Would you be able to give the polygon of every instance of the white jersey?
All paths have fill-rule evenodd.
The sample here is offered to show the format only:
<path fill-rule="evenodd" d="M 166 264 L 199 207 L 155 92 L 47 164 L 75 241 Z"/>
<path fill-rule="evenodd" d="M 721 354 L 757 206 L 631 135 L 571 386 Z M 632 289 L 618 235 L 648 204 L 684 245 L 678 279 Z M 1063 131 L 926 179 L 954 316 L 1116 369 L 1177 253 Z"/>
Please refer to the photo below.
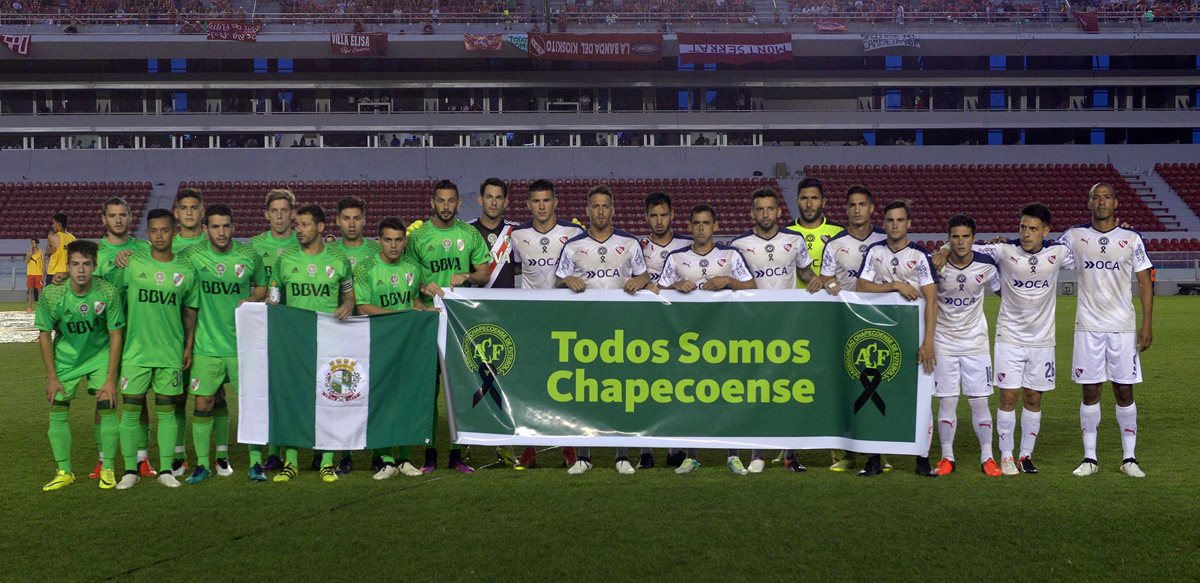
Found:
<path fill-rule="evenodd" d="M 517 225 L 510 236 L 513 248 L 513 260 L 521 266 L 520 287 L 524 289 L 553 289 L 557 280 L 555 273 L 558 259 L 566 242 L 583 233 L 583 229 L 575 224 L 560 220 L 547 233 L 541 233 L 529 222 Z"/>
<path fill-rule="evenodd" d="M 715 245 L 705 255 L 698 254 L 691 247 L 677 250 L 669 254 L 666 260 L 663 272 L 658 282 L 661 287 L 668 287 L 679 281 L 691 281 L 699 285 L 713 277 L 727 276 L 740 281 L 749 281 L 754 279 L 741 254 L 737 249 L 723 245 Z"/>
<path fill-rule="evenodd" d="M 732 240 L 729 244 L 740 251 L 751 271 L 759 289 L 795 289 L 797 274 L 802 270 L 809 270 L 813 262 L 808 252 L 807 243 L 803 234 L 780 229 L 771 239 L 763 239 L 752 230 Z"/>
<path fill-rule="evenodd" d="M 1056 288 L 1060 269 L 1074 269 L 1074 262 L 1069 248 L 1052 240 L 1045 240 L 1041 250 L 1033 254 L 1025 252 L 1017 239 L 1006 243 L 973 246 L 974 250 L 990 257 L 997 264 L 1001 279 L 1001 304 L 996 323 L 996 342 L 1024 346 L 1055 346 Z"/>
<path fill-rule="evenodd" d="M 639 241 L 633 235 L 621 230 L 616 230 L 604 241 L 598 241 L 585 232 L 569 240 L 564 246 L 557 265 L 555 275 L 559 278 L 574 276 L 582 278 L 588 289 L 621 289 L 629 278 L 645 274 L 647 270 Z"/>
<path fill-rule="evenodd" d="M 874 227 L 865 239 L 860 240 L 851 235 L 848 230 L 844 231 L 833 237 L 826 243 L 822 257 L 821 270 L 821 275 L 827 277 L 836 277 L 839 287 L 844 290 L 852 291 L 856 290 L 857 282 L 863 263 L 863 257 L 868 247 L 876 242 L 886 240 L 886 234 L 881 229 Z"/>
<path fill-rule="evenodd" d="M 923 286 L 936 284 L 936 274 L 929 251 L 911 242 L 895 252 L 887 245 L 886 239 L 870 244 L 865 253 L 860 278 L 877 283 L 904 282 L 919 290 Z"/>
<path fill-rule="evenodd" d="M 1136 273 L 1154 267 L 1147 256 L 1143 240 L 1137 232 L 1118 227 L 1106 232 L 1098 231 L 1089 224 L 1075 227 L 1066 231 L 1058 241 L 1071 249 L 1078 270 L 1078 305 L 1075 328 L 1081 331 L 1104 332 L 1135 332 L 1136 319 L 1132 303 L 1132 281 Z"/>
<path fill-rule="evenodd" d="M 655 243 L 648 237 L 642 238 L 640 242 L 647 269 L 650 274 L 651 281 L 657 283 L 663 271 L 667 256 L 672 252 L 690 247 L 694 240 L 689 236 L 677 234 L 673 234 L 671 240 L 665 245 L 659 245 Z"/>
<path fill-rule="evenodd" d="M 938 312 L 935 333 L 935 354 L 947 356 L 989 354 L 988 326 L 983 309 L 985 288 L 997 292 L 1000 286 L 998 270 L 994 262 L 989 256 L 975 252 L 972 261 L 964 267 L 959 268 L 948 261 L 939 275 L 938 286 Z"/>

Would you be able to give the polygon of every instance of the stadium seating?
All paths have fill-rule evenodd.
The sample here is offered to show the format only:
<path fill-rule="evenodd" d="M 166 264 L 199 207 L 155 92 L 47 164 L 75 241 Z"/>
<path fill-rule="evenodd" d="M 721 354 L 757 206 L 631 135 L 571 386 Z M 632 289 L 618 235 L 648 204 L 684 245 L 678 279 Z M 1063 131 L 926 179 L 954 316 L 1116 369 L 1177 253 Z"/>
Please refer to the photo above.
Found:
<path fill-rule="evenodd" d="M 434 180 L 279 181 L 242 181 L 182 182 L 179 186 L 199 188 L 209 203 L 222 202 L 230 205 L 233 210 L 238 236 L 247 237 L 267 229 L 263 208 L 265 193 L 272 188 L 290 187 L 300 202 L 316 202 L 327 212 L 327 233 L 338 235 L 333 215 L 338 198 L 351 194 L 366 200 L 369 216 L 366 235 L 375 236 L 378 219 L 395 213 L 408 222 L 418 219 L 427 220 L 430 214 L 429 197 Z M 752 190 L 763 187 L 780 188 L 773 178 L 645 178 L 599 179 L 571 178 L 557 181 L 560 219 L 586 221 L 585 196 L 588 189 L 595 184 L 606 183 L 613 189 L 615 196 L 614 226 L 636 233 L 644 233 L 644 196 L 651 191 L 662 190 L 671 195 L 676 209 L 675 229 L 687 232 L 687 211 L 695 204 L 711 204 L 717 211 L 722 235 L 735 235 L 752 227 L 747 196 Z M 529 180 L 514 179 L 508 181 L 512 190 L 512 199 L 506 217 L 514 221 L 529 221 L 530 215 L 524 201 Z M 791 216 L 784 205 L 781 221 L 790 222 Z"/>
<path fill-rule="evenodd" d="M 129 202 L 133 216 L 133 225 L 137 225 L 144 210 L 152 189 L 151 182 L 120 181 L 116 182 L 48 182 L 0 183 L 0 213 L 5 219 L 0 227 L 0 238 L 45 238 L 50 230 L 51 216 L 59 211 L 66 213 L 69 219 L 68 231 L 78 237 L 87 238 L 96 238 L 104 234 L 104 227 L 100 221 L 101 207 L 104 201 L 113 196 L 121 196 Z"/>
<path fill-rule="evenodd" d="M 925 165 L 839 165 L 805 166 L 805 175 L 822 179 L 831 202 L 826 208 L 831 219 L 840 222 L 846 220 L 841 197 L 849 186 L 860 183 L 873 192 L 876 202 L 876 221 L 881 220 L 883 204 L 895 199 L 909 199 L 913 204 L 913 233 L 942 233 L 950 216 L 961 213 L 974 217 L 980 232 L 1015 233 L 1020 209 L 1026 202 L 1041 201 L 1052 210 L 1054 231 L 1088 221 L 1090 216 L 1086 208 L 1087 190 L 1098 181 L 1109 182 L 1117 188 L 1122 202 L 1118 216 L 1141 231 L 1164 231 L 1165 227 L 1112 165 L 1099 164 Z"/>
<path fill-rule="evenodd" d="M 1194 163 L 1171 163 L 1163 164 L 1155 164 L 1155 170 L 1176 192 L 1188 205 L 1193 212 L 1200 214 L 1200 164 Z"/>

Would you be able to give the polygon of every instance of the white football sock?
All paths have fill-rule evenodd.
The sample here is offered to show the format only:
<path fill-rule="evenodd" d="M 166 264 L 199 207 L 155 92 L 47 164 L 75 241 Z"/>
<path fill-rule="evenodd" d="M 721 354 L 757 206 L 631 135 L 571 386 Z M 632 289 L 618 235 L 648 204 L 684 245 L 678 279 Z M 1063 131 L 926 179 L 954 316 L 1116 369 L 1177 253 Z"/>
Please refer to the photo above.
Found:
<path fill-rule="evenodd" d="M 1087 405 L 1081 403 L 1080 410 L 1080 420 L 1083 439 L 1084 457 L 1095 460 L 1098 459 L 1096 451 L 1098 428 L 1101 418 L 1101 410 L 1099 404 Z"/>
<path fill-rule="evenodd" d="M 938 431 L 942 458 L 955 459 L 953 448 L 953 442 L 956 434 L 957 420 L 956 414 L 959 398 L 956 396 L 939 398 Z"/>
<path fill-rule="evenodd" d="M 993 458 L 992 447 L 993 426 L 992 419 L 988 405 L 988 400 L 986 397 L 967 398 L 972 414 L 972 422 L 980 447 L 981 463 Z"/>
<path fill-rule="evenodd" d="M 996 414 L 998 439 L 1001 458 L 1004 459 L 1013 457 L 1014 438 L 1013 433 L 1016 426 L 1016 416 L 1015 411 L 1004 411 L 998 409 Z"/>
<path fill-rule="evenodd" d="M 1135 452 L 1137 436 L 1137 412 L 1136 403 L 1132 403 L 1127 407 L 1116 406 L 1116 418 L 1121 431 L 1121 439 L 1123 451 L 1123 459 L 1135 458 Z"/>
<path fill-rule="evenodd" d="M 1023 408 L 1020 421 L 1022 433 L 1020 444 L 1020 456 L 1024 457 L 1032 455 L 1040 429 L 1041 415 L 1040 411 L 1035 412 Z"/>

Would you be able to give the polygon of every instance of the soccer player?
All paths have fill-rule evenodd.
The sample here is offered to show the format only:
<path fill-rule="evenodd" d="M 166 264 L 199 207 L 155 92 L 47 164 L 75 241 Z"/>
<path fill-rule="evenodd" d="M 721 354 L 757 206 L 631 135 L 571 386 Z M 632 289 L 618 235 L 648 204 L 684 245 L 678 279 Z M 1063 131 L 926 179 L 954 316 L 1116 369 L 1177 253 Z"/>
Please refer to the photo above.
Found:
<path fill-rule="evenodd" d="M 293 226 L 293 212 L 296 202 L 294 194 L 287 188 L 270 190 L 266 195 L 264 215 L 268 222 L 269 230 L 252 237 L 249 243 L 262 262 L 266 281 L 273 282 L 273 269 L 279 257 L 287 249 L 298 245 Z M 267 447 L 268 457 L 263 466 L 264 473 L 282 469 L 283 465 L 278 444 Z M 275 302 L 279 298 L 272 298 Z"/>
<path fill-rule="evenodd" d="M 689 216 L 690 229 L 693 242 L 690 247 L 673 251 L 668 255 L 658 285 L 661 289 L 673 289 L 686 294 L 698 289 L 713 291 L 725 289 L 735 290 L 754 289 L 757 284 L 738 248 L 714 244 L 713 239 L 718 227 L 715 209 L 707 205 L 697 205 L 691 209 Z M 742 465 L 737 449 L 730 449 L 727 456 L 727 466 L 735 475 L 746 475 L 749 471 Z M 700 467 L 695 450 L 689 450 L 688 456 L 675 470 L 677 474 L 689 473 Z M 760 454 L 756 459 L 759 463 L 758 472 L 762 471 L 762 459 Z"/>
<path fill-rule="evenodd" d="M 322 236 L 325 229 L 325 214 L 319 205 L 306 204 L 294 209 L 295 235 L 299 246 L 287 248 L 279 257 L 273 274 L 272 287 L 277 288 L 282 304 L 316 312 L 330 313 L 342 321 L 353 314 L 355 303 L 353 273 L 348 259 L 341 250 L 332 245 L 326 245 Z M 283 469 L 272 479 L 277 482 L 286 482 L 298 476 L 298 449 L 281 443 L 285 448 L 285 463 Z M 323 482 L 336 482 L 338 478 L 333 462 L 333 452 L 321 452 L 320 475 Z"/>
<path fill-rule="evenodd" d="M 779 225 L 780 209 L 778 192 L 769 188 L 762 188 L 751 193 L 753 228 L 729 243 L 741 252 L 752 273 L 758 289 L 793 289 L 797 279 L 806 285 L 815 278 L 809 248 L 803 235 L 791 230 L 781 230 Z M 752 460 L 748 468 L 748 473 L 761 473 L 765 467 L 763 452 L 759 450 L 752 450 Z M 807 470 L 796 458 L 794 450 L 785 450 L 785 467 L 796 472 L 802 472 Z"/>
<path fill-rule="evenodd" d="M 823 211 L 826 200 L 822 182 L 813 176 L 802 180 L 798 186 L 796 200 L 800 215 L 787 229 L 800 234 L 804 237 L 809 255 L 813 263 L 813 272 L 820 273 L 823 251 L 826 243 L 846 229 L 840 225 L 829 221 Z M 796 283 L 797 287 L 806 287 L 810 280 L 801 280 Z"/>
<path fill-rule="evenodd" d="M 985 289 L 999 290 L 999 272 L 991 257 L 972 251 L 976 229 L 975 223 L 971 217 L 956 214 L 948 223 L 949 257 L 938 278 L 938 320 L 934 343 L 936 359 L 934 397 L 938 398 L 938 430 L 942 457 L 937 466 L 937 475 L 948 475 L 956 469 L 953 443 L 957 426 L 957 408 L 960 392 L 966 396 L 972 415 L 972 422 L 980 447 L 980 461 L 983 474 L 993 477 L 1003 475 L 992 454 L 992 419 L 987 400 L 992 393 L 992 370 L 988 338 L 988 327 L 983 308 Z"/>
<path fill-rule="evenodd" d="M 174 201 L 173 212 L 179 229 L 172 241 L 172 249 L 174 253 L 179 254 L 189 247 L 204 242 L 205 238 L 202 228 L 202 221 L 206 215 L 201 191 L 194 188 L 182 188 L 177 194 Z"/>
<path fill-rule="evenodd" d="M 527 205 L 531 213 L 531 221 L 515 226 L 511 234 L 513 262 L 519 265 L 521 289 L 552 289 L 556 283 L 555 272 L 558 258 L 566 241 L 584 233 L 582 228 L 571 222 L 559 220 L 556 215 L 558 200 L 553 182 L 541 178 L 529 183 Z M 518 462 L 524 468 L 536 467 L 537 450 L 526 446 Z M 572 467 L 578 459 L 575 447 L 562 447 L 563 462 L 566 467 Z"/>
<path fill-rule="evenodd" d="M 66 231 L 68 224 L 68 218 L 65 213 L 59 212 L 52 216 L 51 232 L 48 236 L 46 254 L 48 258 L 47 271 L 47 283 L 60 283 L 66 279 L 66 246 L 76 239 L 73 235 Z"/>
<path fill-rule="evenodd" d="M 216 449 L 215 469 L 219 476 L 227 477 L 234 473 L 229 461 L 229 419 L 225 388 L 226 382 L 233 391 L 238 391 L 238 371 L 235 309 L 245 301 L 262 301 L 267 296 L 267 283 L 260 258 L 249 245 L 235 241 L 232 211 L 226 204 L 216 204 L 205 209 L 204 230 L 207 242 L 188 247 L 180 256 L 196 271 L 199 289 L 186 306 L 196 324 L 195 340 L 188 392 L 195 397 L 192 424 L 193 439 L 198 465 L 185 482 L 192 484 L 205 480 L 211 473 L 210 441 L 215 434 Z M 266 481 L 261 465 L 262 449 L 251 445 L 249 453 L 249 478 L 254 481 Z"/>
<path fill-rule="evenodd" d="M 94 275 L 103 279 L 115 286 L 123 301 L 123 305 L 127 305 L 124 271 L 133 252 L 150 253 L 150 245 L 145 241 L 131 237 L 132 217 L 129 203 L 120 197 L 111 197 L 103 203 L 101 220 L 106 230 L 106 235 L 99 240 L 97 253 L 98 261 Z M 150 463 L 148 456 L 149 432 L 149 410 L 144 401 L 139 416 L 139 436 L 137 452 L 138 473 L 142 477 L 154 477 L 158 474 Z M 98 461 L 89 478 L 96 479 L 100 477 L 103 459 Z M 95 420 L 98 444 L 100 439 L 99 432 L 101 421 L 98 416 Z"/>
<path fill-rule="evenodd" d="M 896 292 L 909 301 L 923 300 L 926 308 L 924 337 L 918 351 L 918 360 L 928 372 L 933 372 L 935 363 L 934 340 L 938 315 L 936 275 L 928 251 L 908 240 L 908 230 L 911 225 L 911 212 L 907 201 L 895 200 L 885 205 L 883 219 L 886 240 L 877 242 L 867 248 L 857 286 L 858 291 L 869 293 L 881 293 Z M 938 476 L 930 466 L 928 455 L 932 430 L 930 426 L 926 444 L 926 455 L 917 457 L 915 470 L 918 475 L 930 477 Z M 867 477 L 883 472 L 881 456 L 872 453 L 859 475 Z"/>
<path fill-rule="evenodd" d="M 103 465 L 99 478 L 100 489 L 115 488 L 114 464 L 118 437 L 118 421 L 116 411 L 116 389 L 123 338 L 124 314 L 121 297 L 114 285 L 93 276 L 97 260 L 97 246 L 89 241 L 72 241 L 66 248 L 69 278 L 64 284 L 48 286 L 38 303 L 34 326 L 39 330 L 38 342 L 47 377 L 46 394 L 50 407 L 49 438 L 57 466 L 55 478 L 43 487 L 44 491 L 58 490 L 74 482 L 70 459 L 71 443 L 69 408 L 79 384 L 86 383 L 88 393 L 96 395 L 96 413 L 100 420 L 99 440 Z"/>
<path fill-rule="evenodd" d="M 1068 229 L 1058 241 L 1070 248 L 1079 269 L 1078 296 L 1072 365 L 1073 379 L 1083 387 L 1080 417 L 1084 448 L 1084 460 L 1073 473 L 1078 476 L 1087 476 L 1098 472 L 1096 448 L 1103 384 L 1106 380 L 1111 382 L 1116 404 L 1115 414 L 1120 431 L 1123 453 L 1121 473 L 1138 479 L 1145 476 L 1136 459 L 1137 413 L 1132 386 L 1143 381 L 1139 352 L 1149 349 L 1152 341 L 1153 285 L 1150 275 L 1153 266 L 1147 256 L 1143 240 L 1137 232 L 1119 226 L 1115 215 L 1118 204 L 1117 190 L 1110 184 L 1098 183 L 1089 190 L 1088 208 L 1091 212 L 1091 223 Z M 1138 330 L 1132 304 L 1131 278 L 1137 280 L 1143 322 Z"/>
<path fill-rule="evenodd" d="M 183 392 L 183 371 L 191 366 L 195 322 L 183 308 L 197 291 L 195 272 L 188 262 L 172 253 L 171 243 L 176 227 L 174 216 L 167 209 L 152 209 L 147 215 L 147 233 L 151 248 L 149 253 L 139 252 L 132 255 L 123 273 L 127 292 L 127 335 L 121 367 L 121 390 L 123 401 L 123 413 L 120 424 L 121 448 L 124 459 L 125 474 L 117 485 L 118 490 L 132 488 L 140 481 L 136 460 L 140 432 L 137 418 L 149 390 L 154 390 L 160 467 L 166 468 L 172 465 L 176 437 L 175 396 Z M 157 478 L 160 484 L 173 488 L 182 485 L 171 472 L 161 471 Z"/>
<path fill-rule="evenodd" d="M 1021 209 L 1019 238 L 1010 242 L 973 246 L 973 250 L 988 256 L 997 264 L 1001 278 L 1001 304 L 997 318 L 994 353 L 995 383 L 1002 391 L 996 417 L 996 425 L 1001 459 L 1000 466 L 1004 475 L 1035 474 L 1039 471 L 1032 461 L 1032 454 L 1040 430 L 1042 393 L 1054 389 L 1056 376 L 1055 335 L 1056 292 L 1059 270 L 1074 269 L 1075 263 L 1069 247 L 1054 240 L 1045 240 L 1051 229 L 1051 212 L 1041 203 L 1031 203 Z M 1013 432 L 1017 425 L 1015 410 L 1019 390 L 1022 398 L 1020 457 L 1014 462 L 1013 454 L 1014 442 Z"/>
<path fill-rule="evenodd" d="M 692 243 L 692 238 L 687 235 L 675 233 L 672 227 L 674 216 L 671 197 L 664 192 L 652 192 L 647 195 L 645 202 L 645 218 L 650 234 L 640 240 L 648 272 L 652 283 L 656 284 L 662 272 L 667 257 L 672 251 L 688 248 Z M 668 449 L 667 467 L 678 468 L 689 456 L 681 449 Z M 647 469 L 655 466 L 652 448 L 642 448 L 636 469 Z"/>
<path fill-rule="evenodd" d="M 862 185 L 854 185 L 847 189 L 845 200 L 848 223 L 846 229 L 833 237 L 824 245 L 819 271 L 821 277 L 812 279 L 807 286 L 809 293 L 816 293 L 824 289 L 834 296 L 841 290 L 855 291 L 865 252 L 868 246 L 886 239 L 885 231 L 871 225 L 871 217 L 874 211 L 873 194 Z M 856 467 L 855 453 L 832 449 L 832 464 L 829 469 L 833 471 L 847 471 Z M 890 465 L 884 461 L 884 471 L 890 470 Z"/>
<path fill-rule="evenodd" d="M 425 282 L 420 264 L 410 255 L 405 253 L 407 244 L 406 227 L 399 217 L 386 217 L 380 222 L 378 241 L 381 251 L 375 256 L 366 258 L 354 268 L 354 284 L 357 313 L 361 315 L 385 314 L 414 309 L 427 309 L 420 297 L 420 291 Z M 380 464 L 373 477 L 377 480 L 389 479 L 400 472 L 407 476 L 420 476 L 424 473 L 409 461 L 410 446 L 402 446 L 398 455 L 394 455 L 390 448 L 375 450 L 374 454 Z"/>
<path fill-rule="evenodd" d="M 487 246 L 478 230 L 457 218 L 458 211 L 461 199 L 457 185 L 450 180 L 442 180 L 434 185 L 431 195 L 431 207 L 433 212 L 431 218 L 410 234 L 408 250 L 426 271 L 429 282 L 443 288 L 453 288 L 467 284 L 482 286 L 488 283 L 490 258 Z M 475 471 L 463 461 L 461 449 L 454 447 L 449 454 L 449 467 L 464 474 Z M 429 474 L 437 468 L 437 449 L 432 446 L 426 448 L 422 471 Z M 428 294 L 422 293 L 422 301 L 432 306 L 432 298 Z"/>
<path fill-rule="evenodd" d="M 556 267 L 557 287 L 565 287 L 577 293 L 589 289 L 623 289 L 628 293 L 633 294 L 651 284 L 639 241 L 627 232 L 614 229 L 611 221 L 613 214 L 613 193 L 607 185 L 596 185 L 589 190 L 586 209 L 589 225 L 586 232 L 571 239 L 564 246 Z M 579 448 L 577 462 L 568 469 L 569 474 L 582 474 L 593 468 L 589 448 Z M 616 469 L 621 474 L 633 474 L 636 470 L 628 460 L 626 448 L 616 448 Z"/>
<path fill-rule="evenodd" d="M 39 246 L 39 240 L 31 237 L 31 246 L 24 258 L 27 274 L 27 313 L 33 312 L 34 307 L 38 301 L 40 292 L 44 286 L 45 262 L 45 256 Z"/>

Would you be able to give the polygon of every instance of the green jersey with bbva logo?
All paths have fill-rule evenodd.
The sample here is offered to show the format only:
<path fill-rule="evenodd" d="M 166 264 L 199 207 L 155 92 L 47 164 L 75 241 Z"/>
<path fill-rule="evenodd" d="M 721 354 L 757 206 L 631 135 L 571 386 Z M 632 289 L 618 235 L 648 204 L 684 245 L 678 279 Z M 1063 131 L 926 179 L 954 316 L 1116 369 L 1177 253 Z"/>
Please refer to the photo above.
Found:
<path fill-rule="evenodd" d="M 183 307 L 193 301 L 192 296 L 198 291 L 197 278 L 190 262 L 177 255 L 169 262 L 156 261 L 149 252 L 138 252 L 131 256 L 129 264 L 125 270 L 127 330 L 122 364 L 143 367 L 169 367 L 176 368 L 181 367 L 185 338 L 182 314 Z"/>
<path fill-rule="evenodd" d="M 381 252 L 381 248 L 378 242 L 370 239 L 363 239 L 361 244 L 356 247 L 346 246 L 344 239 L 331 244 L 343 252 L 349 260 L 353 269 L 363 261 L 377 255 Z"/>
<path fill-rule="evenodd" d="M 428 278 L 427 282 L 435 283 L 443 287 L 449 287 L 453 275 L 459 273 L 470 273 L 473 265 L 490 263 L 491 258 L 489 248 L 477 229 L 457 218 L 449 228 L 443 229 L 435 227 L 432 220 L 426 222 L 409 236 L 408 253 L 413 255 L 420 264 Z M 422 296 L 424 300 L 431 300 L 427 296 Z"/>
<path fill-rule="evenodd" d="M 288 248 L 279 258 L 273 278 L 281 293 L 281 304 L 317 312 L 332 313 L 336 311 L 340 303 L 341 292 L 353 289 L 353 273 L 348 259 L 339 249 L 326 244 L 321 252 L 314 255 L 306 253 L 299 247 Z"/>
<path fill-rule="evenodd" d="M 190 246 L 182 255 L 196 271 L 199 289 L 187 307 L 198 309 L 194 348 L 194 354 L 217 357 L 232 357 L 237 355 L 235 311 L 240 301 L 250 296 L 255 286 L 266 286 L 267 282 L 260 258 L 250 245 L 234 241 L 227 252 L 219 253 L 208 243 Z"/>
<path fill-rule="evenodd" d="M 371 304 L 386 309 L 398 311 L 412 309 L 415 298 L 423 282 L 422 269 L 415 259 L 406 254 L 396 264 L 389 264 L 377 255 L 359 263 L 354 272 L 354 286 L 357 305 Z"/>
<path fill-rule="evenodd" d="M 115 286 L 119 292 L 123 294 L 125 290 L 125 286 L 123 277 L 124 269 L 116 267 L 115 263 L 116 257 L 124 251 L 137 252 L 150 252 L 150 246 L 148 242 L 130 237 L 125 243 L 119 245 L 109 242 L 106 236 L 98 241 L 98 265 L 93 275 L 102 278 Z"/>
<path fill-rule="evenodd" d="M 125 327 L 124 311 L 119 291 L 116 286 L 100 278 L 94 278 L 89 290 L 82 295 L 75 294 L 68 283 L 47 286 L 40 297 L 35 315 L 35 327 L 40 331 L 58 331 L 54 340 L 54 356 L 56 373 L 62 381 L 69 381 L 106 368 L 109 356 L 109 331 Z"/>
<path fill-rule="evenodd" d="M 294 231 L 284 238 L 277 238 L 268 230 L 250 239 L 250 244 L 259 257 L 262 264 L 267 281 L 272 281 L 273 269 L 279 258 L 286 249 L 299 246 Z"/>

